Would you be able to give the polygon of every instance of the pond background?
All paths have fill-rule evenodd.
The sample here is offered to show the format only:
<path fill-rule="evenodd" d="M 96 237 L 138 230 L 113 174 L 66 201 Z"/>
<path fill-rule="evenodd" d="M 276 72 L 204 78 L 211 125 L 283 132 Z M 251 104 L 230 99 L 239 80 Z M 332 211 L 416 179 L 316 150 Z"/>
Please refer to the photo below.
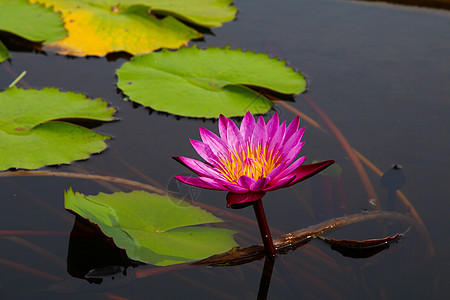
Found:
<path fill-rule="evenodd" d="M 448 11 L 383 4 L 340 1 L 259 1 L 241 0 L 234 3 L 239 10 L 236 21 L 225 24 L 196 44 L 200 47 L 229 45 L 234 48 L 268 53 L 286 60 L 309 78 L 307 96 L 320 106 L 354 147 L 385 172 L 394 164 L 401 164 L 406 183 L 402 190 L 418 212 L 429 232 L 435 251 L 435 256 L 428 256 L 424 240 L 414 231 L 409 232 L 403 240 L 377 255 L 366 259 L 351 259 L 333 251 L 326 244 L 316 241 L 277 258 L 268 299 L 443 299 L 449 296 L 449 237 L 448 233 L 449 191 L 447 170 L 449 165 L 450 43 L 450 15 Z M 190 299 L 253 299 L 257 296 L 263 261 L 232 267 L 208 268 L 201 267 L 161 274 L 141 279 L 116 278 L 97 285 L 73 278 L 66 271 L 69 235 L 74 217 L 63 209 L 63 191 L 71 187 L 86 194 L 110 192 L 109 188 L 92 181 L 44 177 L 0 178 L 0 230 L 34 230 L 67 232 L 67 235 L 21 237 L 55 255 L 50 259 L 10 238 L 0 238 L 0 259 L 16 262 L 64 279 L 64 288 L 52 281 L 0 263 L 0 299 L 106 299 L 104 291 L 129 299 Z M 217 121 L 177 117 L 157 112 L 123 101 L 115 86 L 115 72 L 126 60 L 122 58 L 112 61 L 102 58 L 69 58 L 52 54 L 12 51 L 12 59 L 0 67 L 0 86 L 3 90 L 15 77 L 8 69 L 18 74 L 24 70 L 28 72 L 23 80 L 35 89 L 50 86 L 83 93 L 92 98 L 101 97 L 118 109 L 119 121 L 94 128 L 98 132 L 113 136 L 106 151 L 87 160 L 59 167 L 58 171 L 88 172 L 144 181 L 136 169 L 164 187 L 174 188 L 173 176 L 187 173 L 171 156 L 198 157 L 189 142 L 189 138 L 199 139 L 198 126 L 217 132 Z M 290 232 L 323 221 L 309 180 L 290 188 L 270 193 L 263 198 L 269 224 L 281 232 Z M 362 212 L 372 206 L 350 161 L 334 137 L 325 134 L 302 121 L 307 128 L 301 154 L 308 157 L 308 161 L 334 159 L 343 170 L 342 179 L 348 214 Z M 338 230 L 328 235 L 336 238 L 357 239 L 380 238 L 406 229 L 405 225 L 385 230 L 376 221 Z M 225 209 L 225 193 L 213 191 L 195 191 L 194 200 Z M 291 105 L 323 124 L 301 95 Z M 388 194 L 379 184 L 379 178 L 368 171 L 382 205 Z M 281 119 L 290 122 L 295 116 L 279 104 L 269 114 L 278 111 Z M 232 212 L 254 220 L 252 208 Z M 248 231 L 255 239 L 245 239 L 250 244 L 259 242 L 259 232 Z M 180 187 L 180 193 L 190 193 L 188 187 Z"/>

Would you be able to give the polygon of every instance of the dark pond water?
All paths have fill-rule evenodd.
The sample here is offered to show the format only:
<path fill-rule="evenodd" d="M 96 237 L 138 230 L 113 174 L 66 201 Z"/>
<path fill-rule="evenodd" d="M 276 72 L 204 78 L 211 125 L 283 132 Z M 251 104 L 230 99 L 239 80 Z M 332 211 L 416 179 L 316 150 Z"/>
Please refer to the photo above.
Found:
<path fill-rule="evenodd" d="M 449 237 L 448 233 L 449 191 L 447 170 L 449 166 L 450 42 L 450 15 L 448 11 L 381 4 L 339 1 L 256 1 L 242 0 L 235 3 L 239 10 L 237 20 L 226 24 L 198 43 L 201 47 L 229 45 L 281 57 L 308 76 L 309 87 L 306 95 L 322 109 L 341 131 L 350 144 L 384 172 L 399 163 L 406 181 L 402 190 L 425 224 L 431 242 L 413 227 L 401 241 L 372 257 L 355 259 L 343 256 L 318 240 L 276 258 L 267 299 L 443 299 L 449 296 Z M 145 268 L 129 268 L 126 276 L 103 273 L 104 279 L 100 285 L 72 277 L 91 258 L 103 259 L 103 246 L 88 241 L 69 241 L 75 218 L 63 208 L 63 191 L 70 187 L 87 194 L 111 191 L 111 187 L 94 181 L 46 177 L 0 178 L 0 231 L 49 231 L 62 233 L 18 236 L 0 236 L 0 299 L 7 299 L 216 299 L 255 299 L 258 295 L 264 260 L 233 267 L 196 267 L 143 277 L 137 272 Z M 21 71 L 27 70 L 25 82 L 35 88 L 50 86 L 81 92 L 91 97 L 102 97 L 118 109 L 120 121 L 96 127 L 95 131 L 114 136 L 107 151 L 88 160 L 60 167 L 55 170 L 111 175 L 146 182 L 149 178 L 164 187 L 173 188 L 173 176 L 186 173 L 185 169 L 170 158 L 175 155 L 197 157 L 187 138 L 199 138 L 198 126 L 217 132 L 217 122 L 182 118 L 155 112 L 123 101 L 115 86 L 115 72 L 126 60 L 108 61 L 104 58 L 72 59 L 57 55 L 12 51 L 12 60 L 0 66 L 0 86 L 3 90 Z M 308 180 L 291 188 L 270 193 L 264 199 L 267 216 L 272 227 L 280 232 L 290 232 L 331 218 L 373 209 L 373 205 L 347 155 L 333 135 L 326 134 L 303 121 L 307 129 L 302 155 L 308 155 L 308 161 L 334 159 L 343 170 L 340 184 L 345 208 L 341 209 L 337 203 L 324 203 Z M 364 222 L 326 235 L 334 238 L 357 239 L 378 238 L 405 231 L 409 225 L 395 221 Z M 194 200 L 225 209 L 225 193 L 203 190 Z M 244 246 L 259 242 L 259 233 L 230 220 L 229 225 L 246 233 L 237 237 Z M 367 169 L 382 208 L 386 206 L 388 193 L 380 184 L 380 177 Z M 291 105 L 327 127 L 301 95 Z M 273 109 L 289 122 L 295 116 L 283 106 L 277 105 Z M 250 208 L 232 212 L 253 220 L 253 212 Z M 397 200 L 395 210 L 408 214 L 403 204 Z"/>

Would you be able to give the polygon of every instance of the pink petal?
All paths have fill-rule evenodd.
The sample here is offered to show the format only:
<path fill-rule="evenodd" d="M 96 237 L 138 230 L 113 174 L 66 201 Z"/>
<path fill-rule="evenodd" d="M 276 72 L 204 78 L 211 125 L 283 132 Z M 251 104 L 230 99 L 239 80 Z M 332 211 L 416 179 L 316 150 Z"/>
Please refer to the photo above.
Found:
<path fill-rule="evenodd" d="M 279 123 L 278 113 L 276 112 L 268 122 L 267 121 L 266 129 L 268 137 L 268 142 L 269 144 L 275 134 L 276 130 L 278 129 Z"/>
<path fill-rule="evenodd" d="M 299 125 L 300 121 L 300 117 L 297 116 L 289 125 L 286 130 L 286 133 L 284 139 L 285 142 L 295 133 L 297 132 Z"/>
<path fill-rule="evenodd" d="M 228 191 L 236 193 L 244 193 L 249 191 L 250 190 L 246 188 L 238 185 L 234 183 L 226 182 L 222 184 Z"/>
<path fill-rule="evenodd" d="M 295 178 L 295 175 L 289 175 L 285 177 L 280 179 L 272 180 L 264 189 L 264 191 L 271 191 L 286 187 L 291 185 Z"/>
<path fill-rule="evenodd" d="M 219 156 L 222 154 L 228 154 L 228 148 L 224 141 L 221 139 L 216 135 L 207 129 L 200 127 L 200 135 L 204 143 L 209 145 L 214 154 L 218 155 Z"/>
<path fill-rule="evenodd" d="M 290 165 L 287 167 L 281 172 L 274 177 L 272 177 L 274 181 L 278 179 L 283 178 L 289 175 L 296 169 L 302 165 L 306 158 L 306 156 L 302 156 Z M 273 173 L 271 172 L 269 175 L 270 175 Z"/>
<path fill-rule="evenodd" d="M 262 116 L 260 116 L 251 137 L 251 143 L 254 147 L 261 146 L 265 146 L 265 145 L 267 141 L 267 137 L 266 126 L 264 120 Z"/>
<path fill-rule="evenodd" d="M 255 122 L 253 115 L 252 115 L 249 110 L 245 115 L 240 126 L 240 132 L 244 140 L 244 141 L 248 141 L 252 135 L 256 123 Z"/>
<path fill-rule="evenodd" d="M 268 145 L 268 149 L 269 153 L 272 149 L 273 150 L 275 154 L 276 153 L 282 145 L 285 132 L 286 128 L 286 121 L 283 121 L 283 122 L 277 129 L 271 140 L 269 141 Z"/>
<path fill-rule="evenodd" d="M 234 122 L 230 121 L 228 122 L 227 133 L 227 139 L 228 147 L 233 149 L 238 150 L 242 147 L 243 143 L 243 138 L 239 130 L 235 124 Z"/>
<path fill-rule="evenodd" d="M 286 163 L 287 164 L 291 164 L 295 159 L 298 155 L 302 148 L 305 143 L 299 141 L 297 145 L 293 146 L 288 153 L 285 153 L 284 160 Z"/>
<path fill-rule="evenodd" d="M 270 181 L 275 179 L 281 172 L 285 170 L 286 166 L 287 165 L 283 162 L 275 168 L 266 176 L 269 180 Z"/>
<path fill-rule="evenodd" d="M 245 175 L 241 175 L 243 176 L 240 176 L 237 182 L 240 186 L 246 188 L 248 190 L 250 190 L 250 186 L 255 182 L 255 179 L 252 178 Z"/>
<path fill-rule="evenodd" d="M 295 180 L 289 185 L 292 185 L 299 182 L 304 180 L 320 172 L 329 166 L 334 163 L 334 160 L 328 160 L 323 162 L 312 164 L 307 165 L 303 165 L 291 172 L 289 176 L 292 174 L 296 176 Z"/>
<path fill-rule="evenodd" d="M 193 171 L 197 174 L 201 176 L 214 177 L 222 177 L 223 175 L 210 165 L 201 161 L 196 160 L 191 158 L 183 157 L 173 157 L 174 159 L 185 166 Z"/>
<path fill-rule="evenodd" d="M 198 177 L 198 179 L 207 185 L 214 188 L 215 189 L 220 190 L 229 191 L 229 189 L 225 187 L 225 185 L 226 181 L 215 178 L 205 177 Z"/>
<path fill-rule="evenodd" d="M 268 178 L 260 178 L 251 185 L 250 188 L 251 191 L 255 191 L 255 192 L 263 190 L 263 189 L 266 185 L 269 180 Z"/>
<path fill-rule="evenodd" d="M 194 177 L 180 176 L 175 176 L 176 179 L 184 183 L 189 185 L 194 186 L 201 188 L 214 190 L 218 190 L 218 188 L 213 187 L 205 183 L 198 178 Z"/>
<path fill-rule="evenodd" d="M 190 139 L 190 141 L 193 147 L 196 151 L 204 160 L 213 165 L 216 165 L 220 163 L 219 159 L 218 158 L 213 152 L 210 147 L 210 146 L 202 142 L 196 140 Z"/>
<path fill-rule="evenodd" d="M 255 201 L 261 199 L 265 194 L 265 192 L 255 192 L 249 191 L 251 192 L 243 193 L 235 193 L 229 192 L 226 197 L 227 201 L 227 207 L 230 207 L 231 205 Z"/>
<path fill-rule="evenodd" d="M 284 143 L 284 144 L 279 151 L 281 152 L 283 156 L 285 156 L 294 148 L 299 144 L 304 133 L 305 129 L 304 127 L 296 132 L 287 140 L 285 138 Z"/>
<path fill-rule="evenodd" d="M 228 120 L 225 116 L 221 114 L 219 117 L 219 130 L 220 136 L 227 144 L 227 134 Z"/>

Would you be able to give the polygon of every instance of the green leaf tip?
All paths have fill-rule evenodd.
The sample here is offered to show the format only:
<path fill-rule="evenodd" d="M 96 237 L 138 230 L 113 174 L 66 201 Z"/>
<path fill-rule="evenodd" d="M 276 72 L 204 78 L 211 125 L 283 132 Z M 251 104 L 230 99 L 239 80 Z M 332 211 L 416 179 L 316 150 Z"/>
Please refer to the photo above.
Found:
<path fill-rule="evenodd" d="M 11 56 L 8 50 L 4 44 L 0 41 L 0 63 L 1 63 L 10 58 Z"/>

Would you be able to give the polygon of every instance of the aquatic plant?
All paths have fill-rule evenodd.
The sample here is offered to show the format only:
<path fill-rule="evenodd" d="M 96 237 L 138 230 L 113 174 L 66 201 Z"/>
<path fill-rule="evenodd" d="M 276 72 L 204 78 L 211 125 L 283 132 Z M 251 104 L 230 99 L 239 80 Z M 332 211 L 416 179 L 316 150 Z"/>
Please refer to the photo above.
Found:
<path fill-rule="evenodd" d="M 190 185 L 207 189 L 228 191 L 226 198 L 228 207 L 242 207 L 249 203 L 253 204 L 264 243 L 269 254 L 274 255 L 274 251 L 272 241 L 263 210 L 261 199 L 267 192 L 290 186 L 311 177 L 335 162 L 331 160 L 303 166 L 306 156 L 296 159 L 304 143 L 301 141 L 305 128 L 299 129 L 300 118 L 296 117 L 287 127 L 285 121 L 279 125 L 279 118 L 277 113 L 266 123 L 261 115 L 256 123 L 251 113 L 246 112 L 239 129 L 232 120 L 221 115 L 219 119 L 219 127 L 220 137 L 205 128 L 200 128 L 201 141 L 191 140 L 192 145 L 197 152 L 206 162 L 184 157 L 173 157 L 178 161 L 196 173 L 199 177 L 175 176 L 179 180 Z"/>

